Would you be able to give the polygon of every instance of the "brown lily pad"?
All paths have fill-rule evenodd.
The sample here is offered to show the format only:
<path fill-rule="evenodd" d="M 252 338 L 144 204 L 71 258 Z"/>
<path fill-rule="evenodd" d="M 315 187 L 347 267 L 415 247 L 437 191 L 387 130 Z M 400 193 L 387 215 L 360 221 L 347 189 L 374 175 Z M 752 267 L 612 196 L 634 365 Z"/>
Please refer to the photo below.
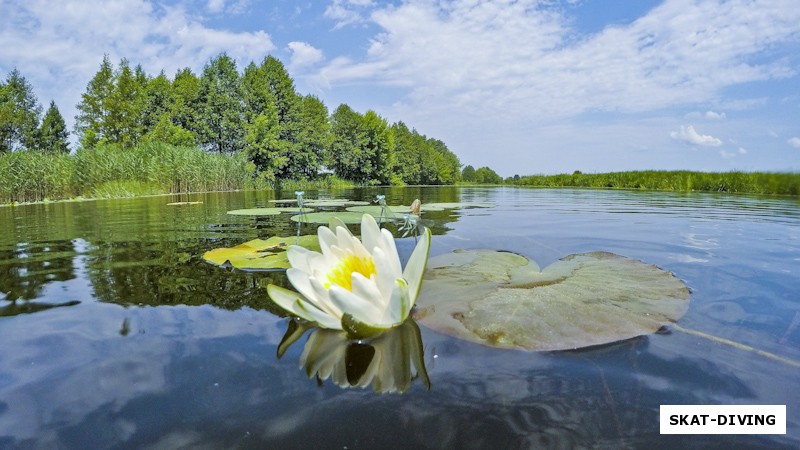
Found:
<path fill-rule="evenodd" d="M 430 259 L 417 305 L 416 319 L 432 329 L 464 339 L 494 347 L 545 351 L 575 349 L 609 343 L 655 332 L 664 325 L 676 322 L 688 309 L 690 293 L 686 285 L 672 274 L 652 265 L 606 252 L 599 252 L 570 255 L 541 270 L 535 262 L 518 254 L 489 250 L 459 250 Z"/>

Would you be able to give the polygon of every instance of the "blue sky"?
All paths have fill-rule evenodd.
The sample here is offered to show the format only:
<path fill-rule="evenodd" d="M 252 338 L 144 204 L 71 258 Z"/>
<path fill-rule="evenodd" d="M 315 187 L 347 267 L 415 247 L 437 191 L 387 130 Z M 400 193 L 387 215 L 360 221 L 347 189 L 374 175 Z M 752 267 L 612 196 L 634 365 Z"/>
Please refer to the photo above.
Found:
<path fill-rule="evenodd" d="M 343 102 L 362 112 L 372 108 L 390 122 L 402 121 L 426 135 L 444 140 L 466 165 L 493 167 L 500 175 L 652 169 L 800 171 L 800 12 L 796 0 L 630 0 L 409 0 L 401 1 L 351 0 L 306 1 L 206 0 L 160 1 L 137 0 L 0 1 L 0 77 L 16 67 L 29 80 L 44 107 L 54 99 L 71 128 L 77 102 L 106 53 L 115 64 L 124 57 L 154 75 L 163 69 L 170 76 L 184 66 L 198 73 L 209 59 L 224 51 L 237 60 L 240 68 L 271 53 L 285 63 L 300 93 L 318 95 L 331 111 Z"/>

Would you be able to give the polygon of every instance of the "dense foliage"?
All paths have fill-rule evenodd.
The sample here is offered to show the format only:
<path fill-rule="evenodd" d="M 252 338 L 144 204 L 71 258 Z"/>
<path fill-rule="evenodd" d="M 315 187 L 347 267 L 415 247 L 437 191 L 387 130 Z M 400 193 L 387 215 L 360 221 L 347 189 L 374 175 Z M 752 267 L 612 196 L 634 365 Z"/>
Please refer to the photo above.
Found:
<path fill-rule="evenodd" d="M 111 143 L 129 149 L 141 143 L 158 142 L 181 146 L 192 145 L 220 154 L 242 154 L 255 165 L 258 178 L 273 185 L 290 180 L 315 180 L 332 171 L 337 177 L 361 184 L 452 184 L 460 178 L 460 162 L 442 141 L 427 138 L 407 129 L 402 123 L 391 126 L 375 112 L 358 113 L 345 104 L 341 105 L 330 115 L 324 103 L 316 97 L 299 95 L 282 62 L 269 55 L 258 65 L 252 61 L 240 74 L 234 60 L 224 53 L 208 62 L 199 76 L 187 68 L 179 71 L 171 81 L 162 73 L 154 77 L 146 75 L 139 65 L 133 69 L 124 58 L 116 69 L 105 56 L 98 71 L 88 84 L 78 108 L 75 130 L 84 150 Z M 410 144 L 406 138 L 403 146 L 396 146 L 396 133 L 412 137 Z M 427 172 L 423 175 L 409 168 L 416 167 Z M 401 165 L 412 158 L 417 165 Z"/>
<path fill-rule="evenodd" d="M 713 173 L 686 171 L 639 171 L 586 174 L 577 171 L 572 174 L 565 174 L 546 176 L 526 176 L 510 181 L 519 186 L 554 187 L 577 187 L 657 190 L 681 192 L 703 191 L 708 192 L 749 193 L 758 194 L 800 195 L 800 173 L 790 173 L 738 172 Z"/>
<path fill-rule="evenodd" d="M 234 60 L 224 53 L 209 61 L 198 76 L 188 68 L 179 70 L 171 80 L 162 72 L 155 76 L 147 75 L 140 65 L 134 66 L 123 58 L 115 68 L 108 56 L 104 57 L 97 72 L 89 81 L 77 107 L 74 130 L 80 148 L 70 164 L 80 173 L 97 169 L 84 167 L 87 152 L 95 152 L 98 158 L 108 157 L 105 149 L 113 147 L 117 159 L 126 152 L 136 155 L 163 144 L 162 148 L 196 148 L 210 154 L 225 155 L 252 162 L 251 182 L 271 186 L 286 185 L 296 182 L 317 185 L 344 182 L 360 184 L 453 184 L 460 179 L 460 161 L 442 141 L 424 136 L 400 122 L 392 125 L 374 111 L 359 113 L 342 103 L 331 115 L 325 104 L 315 96 L 298 94 L 293 81 L 281 61 L 269 55 L 258 65 L 252 62 L 240 73 Z M 53 101 L 44 116 L 31 86 L 16 69 L 0 86 L 0 153 L 28 150 L 60 155 L 68 153 L 69 132 Z M 124 184 L 139 174 L 116 172 L 105 177 Z M 46 191 L 31 198 L 60 197 L 65 194 Z M 23 161 L 39 161 L 39 156 L 27 155 L 18 157 Z M 86 187 L 79 182 L 77 192 L 86 193 Z M 3 188 L 7 191 L 13 183 L 7 180 Z"/>

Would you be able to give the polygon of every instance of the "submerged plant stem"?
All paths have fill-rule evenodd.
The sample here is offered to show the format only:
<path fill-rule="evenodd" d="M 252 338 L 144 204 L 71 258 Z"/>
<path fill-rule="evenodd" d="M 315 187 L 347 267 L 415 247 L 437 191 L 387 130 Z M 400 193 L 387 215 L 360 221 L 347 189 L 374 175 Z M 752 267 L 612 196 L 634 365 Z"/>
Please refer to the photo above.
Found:
<path fill-rule="evenodd" d="M 706 339 L 718 343 L 731 346 L 738 349 L 748 351 L 766 357 L 793 367 L 800 368 L 800 361 L 785 357 L 730 340 L 699 331 L 682 327 L 676 324 L 675 323 L 672 327 L 677 331 Z"/>

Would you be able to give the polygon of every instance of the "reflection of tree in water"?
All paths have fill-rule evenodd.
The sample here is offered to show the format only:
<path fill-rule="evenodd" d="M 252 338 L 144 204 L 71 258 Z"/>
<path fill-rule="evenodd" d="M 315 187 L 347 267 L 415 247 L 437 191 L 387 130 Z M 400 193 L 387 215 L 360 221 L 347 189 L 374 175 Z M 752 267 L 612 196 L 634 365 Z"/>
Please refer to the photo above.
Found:
<path fill-rule="evenodd" d="M 286 285 L 285 274 L 247 273 L 239 271 L 228 271 L 205 263 L 197 253 L 201 254 L 203 242 L 194 246 L 176 242 L 148 242 L 130 241 L 126 242 L 109 242 L 94 246 L 89 255 L 87 271 L 96 297 L 102 301 L 127 305 L 196 305 L 209 304 L 228 309 L 236 309 L 246 306 L 261 309 L 273 309 L 267 295 L 264 282 Z"/>
<path fill-rule="evenodd" d="M 5 293 L 5 300 L 13 301 L 20 300 L 31 300 L 39 297 L 44 286 L 51 282 L 69 280 L 75 278 L 73 260 L 76 255 L 72 241 L 46 241 L 29 243 L 25 242 L 19 243 L 13 248 L 7 248 L 0 250 L 0 292 Z"/>

